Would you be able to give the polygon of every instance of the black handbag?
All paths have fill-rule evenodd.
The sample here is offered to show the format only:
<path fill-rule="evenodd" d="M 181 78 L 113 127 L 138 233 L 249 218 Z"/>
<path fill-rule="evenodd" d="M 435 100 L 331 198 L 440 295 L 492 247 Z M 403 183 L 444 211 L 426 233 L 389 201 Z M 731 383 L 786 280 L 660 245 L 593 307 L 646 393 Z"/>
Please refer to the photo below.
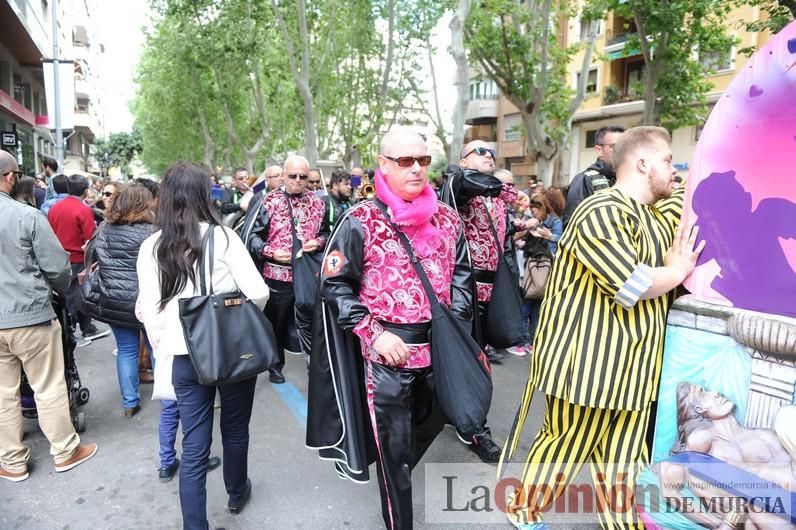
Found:
<path fill-rule="evenodd" d="M 210 225 L 203 236 L 199 271 L 200 295 L 179 300 L 179 314 L 190 359 L 197 373 L 200 384 L 213 386 L 232 383 L 250 378 L 275 366 L 279 362 L 276 340 L 272 325 L 262 311 L 239 291 L 224 293 L 214 293 L 212 283 L 214 255 L 214 226 Z M 205 277 L 205 268 L 210 281 L 208 286 Z"/>
<path fill-rule="evenodd" d="M 491 369 L 487 356 L 473 338 L 464 323 L 439 302 L 431 284 L 406 235 L 391 223 L 393 228 L 405 249 L 430 301 L 432 316 L 430 336 L 435 393 L 440 408 L 450 423 L 456 427 L 457 431 L 466 435 L 479 432 L 483 429 L 491 403 L 493 389 L 491 375 Z M 386 218 L 390 222 L 386 208 L 380 201 L 375 201 Z"/>
<path fill-rule="evenodd" d="M 293 210 L 288 196 L 285 194 L 291 218 L 292 242 L 292 259 L 293 289 L 296 308 L 306 315 L 312 315 L 318 302 L 319 280 L 322 256 L 319 252 L 307 253 L 303 252 L 301 240 L 297 237 L 296 226 L 298 219 L 293 217 Z"/>
<path fill-rule="evenodd" d="M 523 323 L 521 318 L 523 301 L 520 290 L 518 269 L 511 262 L 512 258 L 511 254 L 503 252 L 503 245 L 498 236 L 490 214 L 489 217 L 490 229 L 497 244 L 499 253 L 497 270 L 495 274 L 491 299 L 487 308 L 485 336 L 487 344 L 496 349 L 504 349 L 524 343 Z"/>
<path fill-rule="evenodd" d="M 78 306 L 81 312 L 101 321 L 101 302 L 103 295 L 103 290 L 99 267 L 99 265 L 94 256 L 94 251 L 97 237 L 103 229 L 104 223 L 96 231 L 87 244 L 84 261 L 84 269 L 78 275 Z"/>

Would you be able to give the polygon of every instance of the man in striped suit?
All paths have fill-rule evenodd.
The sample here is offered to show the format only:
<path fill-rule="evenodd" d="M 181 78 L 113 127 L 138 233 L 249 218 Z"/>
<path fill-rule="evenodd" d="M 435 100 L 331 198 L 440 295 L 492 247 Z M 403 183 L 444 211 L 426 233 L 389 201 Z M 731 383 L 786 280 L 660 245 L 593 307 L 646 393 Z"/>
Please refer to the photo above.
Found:
<path fill-rule="evenodd" d="M 650 461 L 645 439 L 651 404 L 657 394 L 667 313 L 674 296 L 672 291 L 692 272 L 703 243 L 695 248 L 697 228 L 679 226 L 683 194 L 675 179 L 669 132 L 659 127 L 636 127 L 626 132 L 615 145 L 614 158 L 618 177 L 614 188 L 587 198 L 577 209 L 559 244 L 559 249 L 545 293 L 531 362 L 529 378 L 515 424 L 501 459 L 501 467 L 515 452 L 535 387 L 546 394 L 546 412 L 542 428 L 535 437 L 520 478 L 523 487 L 512 496 L 507 514 L 518 528 L 546 528 L 540 516 L 573 480 L 585 462 L 590 461 L 600 519 L 604 527 L 638 526 L 632 506 L 633 477 L 637 469 Z"/>

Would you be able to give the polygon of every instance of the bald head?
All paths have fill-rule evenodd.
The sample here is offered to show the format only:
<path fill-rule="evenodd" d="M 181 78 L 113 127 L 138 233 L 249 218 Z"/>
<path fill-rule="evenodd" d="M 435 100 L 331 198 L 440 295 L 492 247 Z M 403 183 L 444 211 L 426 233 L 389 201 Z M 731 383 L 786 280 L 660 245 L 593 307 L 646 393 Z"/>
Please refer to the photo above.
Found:
<path fill-rule="evenodd" d="M 512 172 L 507 169 L 500 169 L 494 172 L 494 176 L 499 179 L 502 183 L 507 184 L 513 184 L 514 178 Z"/>
<path fill-rule="evenodd" d="M 18 171 L 18 165 L 16 159 L 9 153 L 3 150 L 0 150 L 0 175 L 4 175 L 12 171 Z"/>
<path fill-rule="evenodd" d="M 462 168 L 476 170 L 482 173 L 489 174 L 494 174 L 496 158 L 495 151 L 485 142 L 481 140 L 475 140 L 466 144 L 460 152 L 460 161 L 459 163 Z"/>
<path fill-rule="evenodd" d="M 386 133 L 382 140 L 380 151 L 382 155 L 389 156 L 402 156 L 395 154 L 401 151 L 406 147 L 410 147 L 415 148 L 422 145 L 425 152 L 425 141 L 421 135 L 411 130 L 399 128 L 393 129 Z"/>
<path fill-rule="evenodd" d="M 15 193 L 19 177 L 18 172 L 18 166 L 15 158 L 6 151 L 0 150 L 0 190 L 12 196 L 16 194 Z"/>

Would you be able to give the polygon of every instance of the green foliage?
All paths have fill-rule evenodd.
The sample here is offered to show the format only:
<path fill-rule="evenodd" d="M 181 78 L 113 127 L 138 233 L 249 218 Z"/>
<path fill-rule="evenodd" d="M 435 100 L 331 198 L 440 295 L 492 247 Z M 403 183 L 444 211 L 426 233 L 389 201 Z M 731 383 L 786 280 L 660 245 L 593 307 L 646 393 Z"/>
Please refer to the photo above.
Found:
<path fill-rule="evenodd" d="M 130 133 L 111 133 L 107 139 L 96 140 L 92 147 L 93 154 L 97 161 L 103 173 L 107 172 L 107 169 L 111 167 L 119 167 L 124 174 L 129 173 L 129 165 L 136 156 L 142 151 L 143 145 L 140 133 L 136 130 Z"/>
<path fill-rule="evenodd" d="M 346 159 L 355 150 L 375 154 L 378 136 L 389 124 L 389 109 L 399 108 L 407 89 L 407 79 L 417 71 L 416 52 L 410 40 L 433 27 L 441 3 L 428 0 L 305 0 L 306 35 L 302 34 L 297 0 L 276 3 L 252 0 L 149 0 L 158 18 L 139 65 L 139 93 L 133 108 L 144 145 L 142 160 L 151 170 L 160 171 L 177 159 L 203 160 L 207 165 L 232 167 L 247 161 L 259 171 L 268 160 L 279 160 L 289 152 L 303 148 L 306 137 L 306 105 L 309 98 L 319 155 L 324 158 L 337 155 Z M 303 97 L 293 71 L 294 65 L 299 78 L 306 78 L 310 98 Z M 392 47 L 385 35 L 392 19 Z M 301 59 L 305 45 L 309 51 L 307 64 Z"/>
<path fill-rule="evenodd" d="M 759 7 L 765 16 L 761 17 L 759 20 L 747 21 L 741 21 L 740 26 L 743 29 L 750 32 L 759 32 L 766 31 L 773 35 L 777 33 L 796 18 L 796 0 L 741 0 L 741 4 Z M 740 49 L 740 52 L 750 56 L 756 49 L 753 47 Z"/>
<path fill-rule="evenodd" d="M 580 14 L 585 21 L 602 19 L 606 2 L 601 0 L 591 0 L 581 9 L 578 2 L 563 0 L 483 0 L 474 6 L 467 25 L 466 44 L 472 57 L 478 61 L 488 77 L 493 79 L 503 95 L 521 111 L 525 128 L 525 135 L 531 154 L 538 159 L 541 151 L 547 150 L 553 157 L 559 150 L 557 146 L 564 143 L 569 133 L 571 119 L 575 110 L 572 105 L 576 92 L 571 88 L 568 78 L 568 66 L 574 55 L 584 46 L 582 42 L 566 47 L 560 39 L 559 24 L 561 19 Z"/>
<path fill-rule="evenodd" d="M 638 30 L 627 37 L 626 50 L 641 50 L 645 60 L 644 83 L 645 113 L 643 122 L 647 124 L 663 125 L 672 129 L 694 124 L 704 119 L 707 111 L 706 95 L 712 86 L 705 76 L 712 73 L 711 67 L 700 62 L 698 55 L 710 52 L 729 52 L 735 40 L 727 33 L 724 22 L 734 3 L 724 0 L 614 0 L 612 7 L 615 14 L 635 23 Z"/>

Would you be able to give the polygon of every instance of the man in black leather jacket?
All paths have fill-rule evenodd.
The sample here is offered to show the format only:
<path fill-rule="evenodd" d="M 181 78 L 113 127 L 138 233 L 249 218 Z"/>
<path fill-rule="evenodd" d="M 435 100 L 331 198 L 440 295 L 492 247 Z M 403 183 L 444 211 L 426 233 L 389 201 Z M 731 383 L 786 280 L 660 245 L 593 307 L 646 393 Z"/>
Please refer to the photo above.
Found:
<path fill-rule="evenodd" d="M 583 200 L 596 192 L 613 186 L 616 180 L 615 172 L 613 164 L 613 149 L 616 142 L 624 131 L 624 128 L 616 126 L 607 126 L 598 130 L 595 136 L 595 151 L 597 155 L 597 160 L 585 170 L 574 177 L 571 182 L 568 190 L 565 209 L 562 220 L 565 228 L 577 207 Z"/>
<path fill-rule="evenodd" d="M 329 194 L 321 197 L 325 204 L 325 208 L 322 232 L 330 233 L 337 221 L 347 209 L 351 206 L 350 199 L 352 194 L 351 177 L 347 171 L 334 171 L 331 176 Z"/>

